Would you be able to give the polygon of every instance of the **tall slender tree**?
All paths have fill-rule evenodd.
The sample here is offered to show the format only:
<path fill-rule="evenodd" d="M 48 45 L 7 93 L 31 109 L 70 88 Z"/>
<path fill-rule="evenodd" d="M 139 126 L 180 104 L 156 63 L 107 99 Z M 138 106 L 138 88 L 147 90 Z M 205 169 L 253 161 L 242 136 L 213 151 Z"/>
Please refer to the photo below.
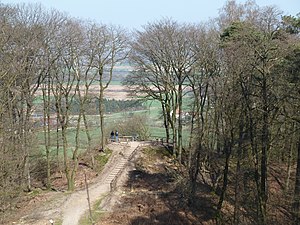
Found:
<path fill-rule="evenodd" d="M 164 117 L 164 122 L 167 138 L 169 135 L 169 128 L 171 128 L 174 148 L 174 154 L 177 154 L 179 161 L 181 161 L 182 155 L 182 118 L 183 98 L 185 91 L 187 78 L 191 72 L 196 61 L 196 55 L 192 47 L 194 40 L 196 30 L 192 25 L 180 24 L 167 18 L 156 23 L 150 23 L 144 27 L 144 31 L 136 32 L 136 38 L 132 43 L 132 49 L 130 59 L 135 67 L 135 71 L 127 78 L 127 84 L 131 86 L 140 96 L 149 97 L 160 102 Z"/>

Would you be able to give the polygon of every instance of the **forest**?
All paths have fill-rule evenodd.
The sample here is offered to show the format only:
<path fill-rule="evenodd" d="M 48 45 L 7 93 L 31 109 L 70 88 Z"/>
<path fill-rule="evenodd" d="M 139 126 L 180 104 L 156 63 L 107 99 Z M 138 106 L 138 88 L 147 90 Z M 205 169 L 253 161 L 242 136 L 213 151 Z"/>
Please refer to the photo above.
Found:
<path fill-rule="evenodd" d="M 51 189 L 51 175 L 57 164 L 61 164 L 62 170 L 68 181 L 68 190 L 73 191 L 82 136 L 87 140 L 85 150 L 98 146 L 103 149 L 110 129 L 107 125 L 105 114 L 130 109 L 132 104 L 139 109 L 144 109 L 141 101 L 154 100 L 159 103 L 161 114 L 160 119 L 165 133 L 164 138 L 171 147 L 172 155 L 186 171 L 186 197 L 191 205 L 195 204 L 199 181 L 211 186 L 218 199 L 216 210 L 216 224 L 222 224 L 230 218 L 231 224 L 270 224 L 277 215 L 288 224 L 300 224 L 300 15 L 286 15 L 276 6 L 261 7 L 251 0 L 243 4 L 230 0 L 220 10 L 218 17 L 198 24 L 181 23 L 167 18 L 146 24 L 143 29 L 130 32 L 120 27 L 75 19 L 54 9 L 48 10 L 37 4 L 8 5 L 0 3 L 0 193 L 0 214 L 7 212 L 16 205 L 22 194 L 34 188 L 32 182 L 43 174 L 46 188 Z M 124 101 L 107 100 L 103 95 L 114 78 L 114 72 L 121 63 L 131 64 L 132 69 L 121 82 L 130 90 L 130 96 L 140 101 Z M 90 124 L 91 115 L 98 115 L 99 133 L 99 142 L 93 143 Z M 42 130 L 35 127 L 31 117 L 38 107 L 42 118 Z M 234 207 L 230 215 L 224 213 L 224 204 L 230 201 Z M 43 166 L 39 174 L 31 172 L 41 161 Z M 71 126 L 75 132 L 71 141 L 68 135 Z M 56 122 L 56 131 L 51 126 L 53 117 Z M 184 115 L 188 112 L 190 120 L 186 123 Z M 93 90 L 95 84 L 98 91 Z M 37 144 L 37 135 L 40 139 Z"/>

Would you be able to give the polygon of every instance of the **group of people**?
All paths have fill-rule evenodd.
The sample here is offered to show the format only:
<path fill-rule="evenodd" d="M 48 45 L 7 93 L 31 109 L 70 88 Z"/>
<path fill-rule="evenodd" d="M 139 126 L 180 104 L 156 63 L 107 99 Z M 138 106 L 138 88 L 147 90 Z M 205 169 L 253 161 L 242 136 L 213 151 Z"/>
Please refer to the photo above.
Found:
<path fill-rule="evenodd" d="M 111 141 L 113 141 L 118 142 L 118 137 L 119 135 L 117 129 L 114 133 L 114 131 L 111 131 Z"/>

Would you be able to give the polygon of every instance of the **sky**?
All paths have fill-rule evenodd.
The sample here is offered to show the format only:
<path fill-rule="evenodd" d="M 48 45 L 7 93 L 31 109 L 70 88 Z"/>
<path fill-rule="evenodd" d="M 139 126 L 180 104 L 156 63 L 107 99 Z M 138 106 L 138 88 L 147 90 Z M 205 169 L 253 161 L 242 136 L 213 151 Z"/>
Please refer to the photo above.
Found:
<path fill-rule="evenodd" d="M 165 18 L 170 18 L 179 22 L 195 23 L 208 21 L 210 18 L 214 18 L 218 16 L 219 9 L 225 4 L 226 0 L 0 0 L 1 3 L 15 4 L 16 3 L 41 3 L 46 8 L 51 9 L 53 8 L 66 13 L 71 16 L 74 17 L 106 24 L 120 25 L 128 29 L 140 29 L 141 27 L 149 22 L 153 22 Z M 260 6 L 275 5 L 286 14 L 291 15 L 295 15 L 300 12 L 300 0 L 256 0 L 256 3 Z M 240 3 L 243 3 L 247 0 L 235 0 Z"/>

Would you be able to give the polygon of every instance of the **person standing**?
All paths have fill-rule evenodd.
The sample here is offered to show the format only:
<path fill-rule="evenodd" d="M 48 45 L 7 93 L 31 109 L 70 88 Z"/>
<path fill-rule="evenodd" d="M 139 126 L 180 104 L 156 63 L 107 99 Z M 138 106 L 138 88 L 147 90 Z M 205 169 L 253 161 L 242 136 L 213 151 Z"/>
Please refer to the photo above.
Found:
<path fill-rule="evenodd" d="M 119 135 L 117 130 L 116 129 L 115 134 L 116 142 L 118 142 L 118 135 Z"/>
<path fill-rule="evenodd" d="M 114 135 L 115 135 L 113 130 L 112 132 L 111 130 L 111 141 L 115 140 L 114 139 Z"/>

